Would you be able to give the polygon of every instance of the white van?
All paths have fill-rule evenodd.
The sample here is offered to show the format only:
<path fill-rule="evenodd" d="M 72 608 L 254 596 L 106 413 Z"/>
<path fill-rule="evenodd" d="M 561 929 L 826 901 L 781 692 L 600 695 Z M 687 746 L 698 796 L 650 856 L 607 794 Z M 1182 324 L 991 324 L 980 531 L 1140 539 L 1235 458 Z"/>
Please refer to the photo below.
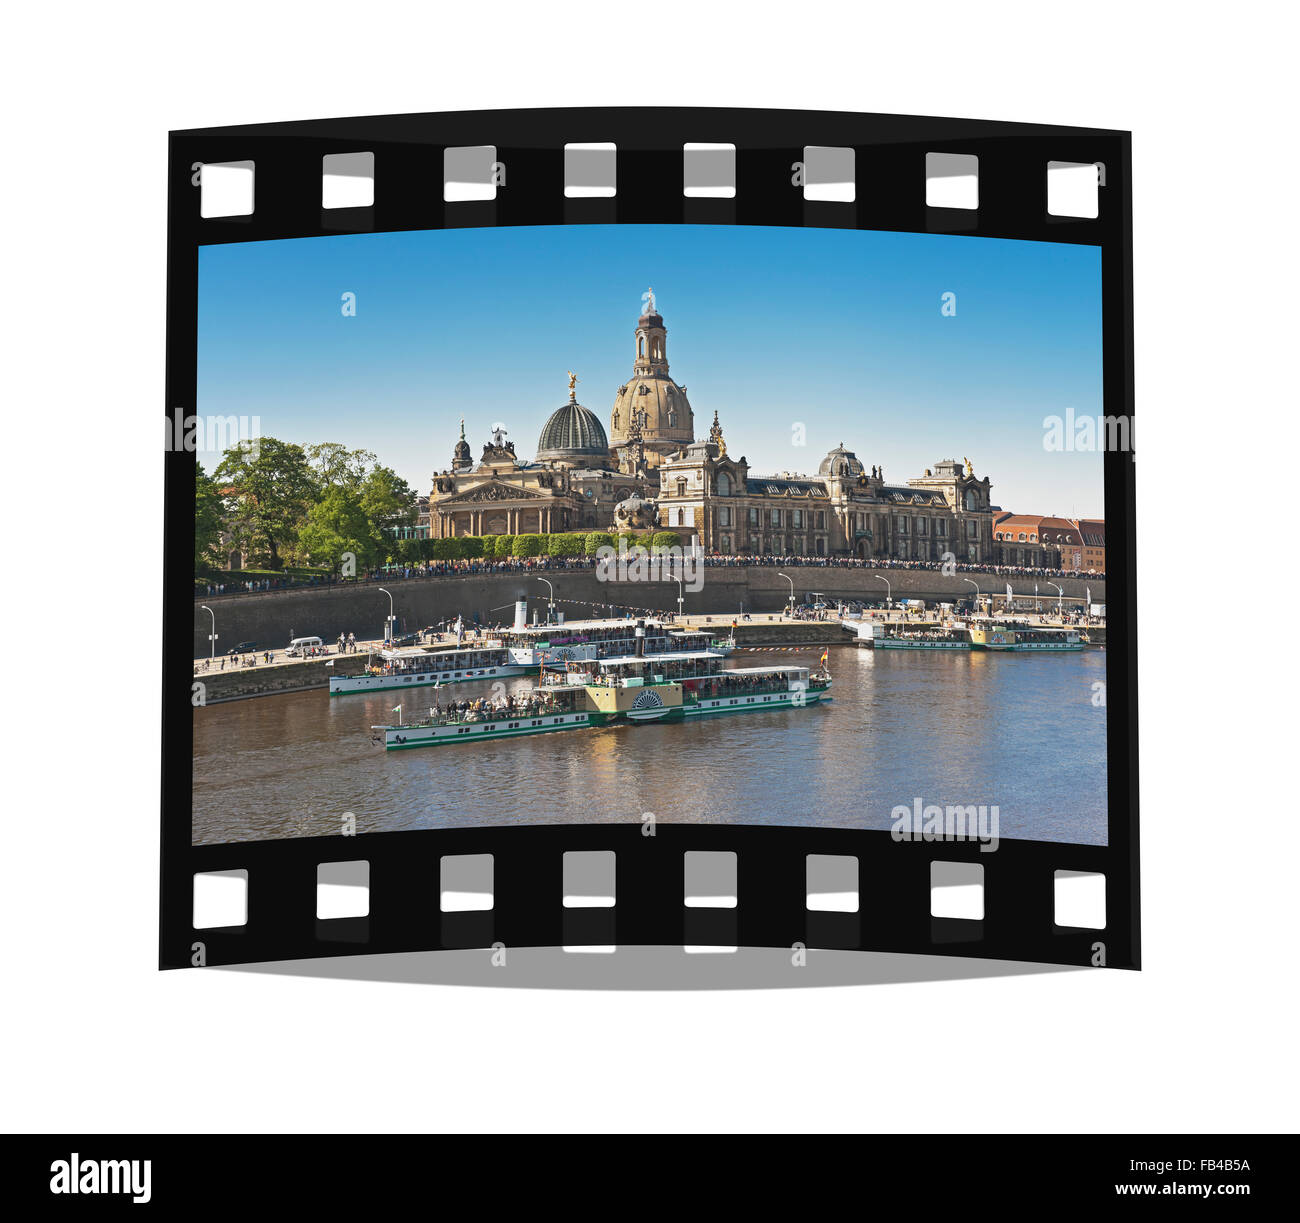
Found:
<path fill-rule="evenodd" d="M 296 637 L 289 644 L 287 654 L 292 657 L 299 657 L 304 656 L 313 648 L 319 649 L 324 645 L 320 636 Z"/>

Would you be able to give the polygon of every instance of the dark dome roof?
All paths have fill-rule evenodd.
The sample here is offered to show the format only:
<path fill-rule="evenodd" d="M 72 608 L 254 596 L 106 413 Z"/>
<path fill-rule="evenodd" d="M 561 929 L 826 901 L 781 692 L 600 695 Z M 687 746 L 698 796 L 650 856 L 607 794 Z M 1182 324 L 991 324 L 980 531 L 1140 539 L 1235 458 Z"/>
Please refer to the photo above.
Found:
<path fill-rule="evenodd" d="M 820 475 L 826 476 L 843 474 L 852 477 L 862 475 L 864 471 L 863 465 L 852 451 L 847 450 L 842 443 L 827 454 L 820 465 L 818 470 Z"/>
<path fill-rule="evenodd" d="M 540 460 L 562 460 L 596 458 L 608 459 L 609 446 L 607 436 L 599 419 L 590 411 L 571 399 L 553 413 L 544 426 L 539 437 L 536 458 Z"/>

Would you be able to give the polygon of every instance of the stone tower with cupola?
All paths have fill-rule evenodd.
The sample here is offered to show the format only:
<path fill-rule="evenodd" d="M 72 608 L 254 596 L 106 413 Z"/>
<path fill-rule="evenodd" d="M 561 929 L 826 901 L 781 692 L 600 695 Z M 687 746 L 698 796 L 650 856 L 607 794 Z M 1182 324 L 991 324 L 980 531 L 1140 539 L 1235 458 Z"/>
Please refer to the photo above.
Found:
<path fill-rule="evenodd" d="M 657 467 L 669 456 L 694 442 L 693 412 L 684 387 L 670 377 L 666 348 L 666 329 L 651 289 L 646 295 L 644 310 L 636 323 L 633 377 L 619 388 L 611 413 L 610 446 L 615 455 L 630 444 L 636 444 L 643 453 L 647 466 Z"/>

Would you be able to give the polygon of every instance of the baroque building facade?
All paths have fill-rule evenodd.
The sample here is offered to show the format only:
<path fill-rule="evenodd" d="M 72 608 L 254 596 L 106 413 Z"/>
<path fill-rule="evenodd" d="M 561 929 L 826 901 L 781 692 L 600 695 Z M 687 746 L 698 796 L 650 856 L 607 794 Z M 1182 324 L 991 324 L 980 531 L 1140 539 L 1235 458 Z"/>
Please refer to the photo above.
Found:
<path fill-rule="evenodd" d="M 988 477 L 977 478 L 971 469 L 949 459 L 902 485 L 888 483 L 879 467 L 869 469 L 842 444 L 826 454 L 814 476 L 783 472 L 776 476 L 751 473 L 746 459 L 729 457 L 717 417 L 708 440 L 687 447 L 660 468 L 659 516 L 661 525 L 686 537 L 696 535 L 706 551 L 727 555 L 782 555 L 941 560 L 949 553 L 962 562 L 984 562 L 992 555 L 990 488 Z"/>
<path fill-rule="evenodd" d="M 581 498 L 571 485 L 565 466 L 541 461 L 521 462 L 516 455 L 514 443 L 506 440 L 505 430 L 498 428 L 475 464 L 466 439 L 462 420 L 460 439 L 454 451 L 452 468 L 435 476 L 429 499 L 429 532 L 433 538 L 563 532 L 576 529 L 583 516 Z"/>
<path fill-rule="evenodd" d="M 976 476 L 971 463 L 947 459 L 904 483 L 888 482 L 879 466 L 868 466 L 842 444 L 828 452 L 813 475 L 786 472 L 770 475 L 752 471 L 745 457 L 730 456 L 716 409 L 706 439 L 696 441 L 694 415 L 685 387 L 670 378 L 666 328 L 651 291 L 636 326 L 632 377 L 618 388 L 610 411 L 608 435 L 597 416 L 577 401 L 577 375 L 569 372 L 569 397 L 543 425 L 533 460 L 522 460 L 499 427 L 476 462 L 462 427 L 449 468 L 435 476 L 428 500 L 429 533 L 435 537 L 612 530 L 617 505 L 634 497 L 656 503 L 658 529 L 671 531 L 713 553 L 942 560 L 950 553 L 958 562 L 996 562 L 990 478 Z"/>

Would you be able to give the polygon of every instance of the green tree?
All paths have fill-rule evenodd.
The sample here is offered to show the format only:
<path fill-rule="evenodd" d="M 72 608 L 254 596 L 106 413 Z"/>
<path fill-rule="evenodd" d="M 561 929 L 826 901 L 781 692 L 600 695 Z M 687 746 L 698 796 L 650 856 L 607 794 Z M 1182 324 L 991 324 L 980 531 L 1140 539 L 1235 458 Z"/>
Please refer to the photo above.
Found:
<path fill-rule="evenodd" d="M 225 512 L 219 486 L 216 481 L 205 472 L 201 463 L 196 463 L 195 476 L 195 547 L 194 552 L 196 572 L 220 566 L 221 560 L 221 538 L 225 523 Z"/>
<path fill-rule="evenodd" d="M 677 533 L 668 531 L 654 533 L 650 541 L 651 546 L 658 547 L 681 547 L 681 538 Z"/>
<path fill-rule="evenodd" d="M 594 558 L 601 547 L 615 547 L 614 537 L 610 533 L 592 532 L 585 536 L 585 555 Z"/>
<path fill-rule="evenodd" d="M 328 565 L 332 571 L 338 569 L 346 553 L 352 553 L 359 568 L 369 565 L 390 550 L 399 551 L 402 545 L 419 541 L 385 541 L 376 535 L 356 493 L 341 486 L 335 486 L 327 490 L 322 499 L 308 511 L 307 518 L 299 534 L 299 546 L 315 563 Z"/>
<path fill-rule="evenodd" d="M 291 550 L 317 490 L 314 475 L 302 446 L 267 437 L 240 442 L 226 451 L 214 475 L 216 484 L 227 491 L 228 523 L 234 543 L 253 555 L 253 561 L 276 571 L 284 566 L 284 554 Z"/>
<path fill-rule="evenodd" d="M 359 489 L 360 504 L 376 528 L 390 528 L 403 525 L 413 525 L 417 517 L 416 495 L 408 483 L 387 466 L 377 465 L 366 476 Z"/>
<path fill-rule="evenodd" d="M 542 551 L 543 545 L 543 537 L 538 534 L 522 534 L 515 537 L 512 549 L 512 555 L 518 558 L 537 557 Z"/>
<path fill-rule="evenodd" d="M 419 564 L 423 559 L 423 545 L 428 541 L 413 537 L 407 537 L 396 541 L 396 556 L 402 564 L 410 566 Z"/>
<path fill-rule="evenodd" d="M 493 549 L 492 556 L 497 559 L 509 558 L 513 553 L 513 548 L 515 541 L 515 535 L 498 535 L 493 538 Z"/>
<path fill-rule="evenodd" d="M 339 443 L 314 443 L 303 448 L 321 493 L 333 485 L 357 490 L 365 480 L 368 469 L 377 462 L 376 454 L 360 449 L 350 449 Z"/>

